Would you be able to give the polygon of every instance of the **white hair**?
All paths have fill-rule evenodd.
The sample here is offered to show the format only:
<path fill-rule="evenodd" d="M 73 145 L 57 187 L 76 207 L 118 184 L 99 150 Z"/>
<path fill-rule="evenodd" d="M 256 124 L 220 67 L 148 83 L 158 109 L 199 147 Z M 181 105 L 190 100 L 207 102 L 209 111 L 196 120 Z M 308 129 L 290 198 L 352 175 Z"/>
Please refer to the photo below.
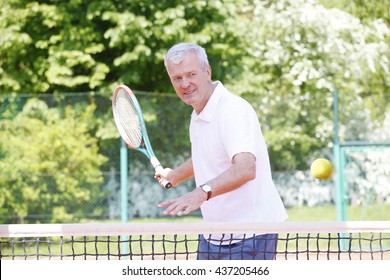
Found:
<path fill-rule="evenodd" d="M 204 48 L 194 43 L 180 43 L 175 45 L 169 49 L 164 60 L 164 64 L 166 68 L 169 64 L 177 64 L 181 63 L 186 56 L 187 54 L 192 53 L 196 54 L 197 57 L 201 67 L 206 68 L 209 64 L 206 52 Z"/>

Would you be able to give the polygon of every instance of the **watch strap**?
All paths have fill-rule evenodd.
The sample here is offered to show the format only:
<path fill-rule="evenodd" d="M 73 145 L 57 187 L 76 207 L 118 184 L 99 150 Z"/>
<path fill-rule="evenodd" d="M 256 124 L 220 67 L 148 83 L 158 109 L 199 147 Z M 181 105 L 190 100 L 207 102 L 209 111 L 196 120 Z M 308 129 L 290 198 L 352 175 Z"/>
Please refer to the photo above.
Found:
<path fill-rule="evenodd" d="M 211 198 L 212 193 L 211 191 L 211 187 L 209 185 L 205 184 L 203 185 L 201 185 L 202 190 L 207 194 L 206 202 L 207 201 Z M 206 190 L 205 187 L 209 188 Z"/>

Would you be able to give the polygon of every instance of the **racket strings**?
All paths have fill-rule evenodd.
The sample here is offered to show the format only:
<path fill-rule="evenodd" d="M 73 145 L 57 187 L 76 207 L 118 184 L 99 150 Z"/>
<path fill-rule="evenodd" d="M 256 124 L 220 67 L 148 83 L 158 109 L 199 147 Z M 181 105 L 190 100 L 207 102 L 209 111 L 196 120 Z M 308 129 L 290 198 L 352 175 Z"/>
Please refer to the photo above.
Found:
<path fill-rule="evenodd" d="M 126 140 L 127 138 L 128 143 L 134 147 L 139 147 L 142 142 L 142 137 L 141 126 L 139 118 L 135 107 L 133 103 L 127 95 L 123 92 L 119 92 L 117 99 L 116 106 L 118 119 L 126 135 Z"/>

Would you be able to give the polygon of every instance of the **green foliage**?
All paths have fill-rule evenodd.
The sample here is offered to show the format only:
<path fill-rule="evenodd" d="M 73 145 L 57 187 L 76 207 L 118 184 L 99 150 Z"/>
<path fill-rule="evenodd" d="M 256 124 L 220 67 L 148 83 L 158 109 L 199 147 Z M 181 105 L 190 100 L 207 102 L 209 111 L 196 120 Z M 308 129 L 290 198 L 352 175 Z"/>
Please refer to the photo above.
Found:
<path fill-rule="evenodd" d="M 337 8 L 344 11 L 349 13 L 363 21 L 367 22 L 378 19 L 382 19 L 389 24 L 390 22 L 389 5 L 386 0 L 373 0 L 369 1 L 359 0 L 320 0 L 319 2 L 323 5 L 328 8 Z"/>
<path fill-rule="evenodd" d="M 297 127 L 297 131 L 290 130 L 288 131 L 270 131 L 266 134 L 267 140 L 269 144 L 269 155 L 272 160 L 271 163 L 274 170 L 304 170 L 308 168 L 306 166 L 309 156 L 310 160 L 313 156 L 309 154 L 313 149 L 313 147 L 321 148 L 319 143 L 312 138 L 307 135 L 303 134 L 301 130 Z"/>
<path fill-rule="evenodd" d="M 270 152 L 272 168 L 276 170 L 306 169 L 314 156 L 330 149 L 333 135 L 332 92 L 336 87 L 340 93 L 340 128 L 341 140 L 375 139 L 372 134 L 384 136 L 376 129 L 384 127 L 389 109 L 390 62 L 388 5 L 386 1 L 244 0 L 183 1 L 125 0 L 7 0 L 0 3 L 0 96 L 6 94 L 0 103 L 1 132 L 0 137 L 0 184 L 4 195 L 0 196 L 0 211 L 8 211 L 7 206 L 21 219 L 34 208 L 47 207 L 56 215 L 69 218 L 69 210 L 50 193 L 63 192 L 65 199 L 80 201 L 80 210 L 88 204 L 90 193 L 85 189 L 78 191 L 80 181 L 92 184 L 87 177 L 71 178 L 72 172 L 85 174 L 107 170 L 113 165 L 118 169 L 118 162 L 106 162 L 101 156 L 114 157 L 118 152 L 118 135 L 113 122 L 109 98 L 114 86 L 120 83 L 127 84 L 137 92 L 146 117 L 149 134 L 157 155 L 163 159 L 165 165 L 174 165 L 178 158 L 187 156 L 189 151 L 188 126 L 191 108 L 185 106 L 174 94 L 163 64 L 164 55 L 170 46 L 181 41 L 193 41 L 202 45 L 207 49 L 215 80 L 221 80 L 233 92 L 246 98 L 257 111 Z M 58 106 L 64 105 L 63 109 L 52 109 L 34 101 L 25 105 L 17 96 L 24 93 L 58 93 L 77 92 L 90 93 L 91 102 L 78 101 L 75 93 L 71 108 L 66 107 L 68 101 L 57 97 Z M 53 186 L 48 187 L 41 179 L 32 175 L 53 172 Z M 21 204 L 11 200 L 18 192 L 29 202 Z"/>
<path fill-rule="evenodd" d="M 389 58 L 390 50 L 386 42 L 390 29 L 380 20 L 365 25 L 359 19 L 339 10 L 329 10 L 313 1 L 250 1 L 246 13 L 242 14 L 238 27 L 245 35 L 244 39 L 247 55 L 241 59 L 247 69 L 229 83 L 234 92 L 241 94 L 254 104 L 264 129 L 273 158 L 274 169 L 294 168 L 305 168 L 309 162 L 307 158 L 308 152 L 317 150 L 321 147 L 326 149 L 333 138 L 332 113 L 332 92 L 336 87 L 340 93 L 340 103 L 344 105 L 341 120 L 347 126 L 342 126 L 343 131 L 349 131 L 348 119 L 359 119 L 367 123 L 372 121 L 371 111 L 367 114 L 367 104 L 376 103 L 376 118 L 388 109 L 388 96 L 386 92 L 390 83 L 389 74 Z M 363 130 L 349 136 L 356 140 L 367 137 L 369 130 Z M 303 144 L 289 150 L 290 142 L 301 142 L 290 138 L 301 138 Z M 348 136 L 342 134 L 343 140 Z"/>
<path fill-rule="evenodd" d="M 88 134 L 87 122 L 82 121 L 90 118 L 94 108 L 90 108 L 80 115 L 76 115 L 75 111 L 70 107 L 66 108 L 62 117 L 56 109 L 49 109 L 45 103 L 31 98 L 14 120 L 0 120 L 1 135 L 0 133 L 0 191 L 1 195 L 0 202 L 0 216 L 6 216 L 17 217 L 18 221 L 23 221 L 24 217 L 36 213 L 44 213 L 52 217 L 49 222 L 68 221 L 76 219 L 77 215 L 93 205 L 96 211 L 102 211 L 95 204 L 97 198 L 102 197 L 104 193 L 98 187 L 103 180 L 99 168 L 105 161 L 104 157 L 99 154 L 98 147 L 95 139 Z M 77 209 L 68 209 L 69 202 L 76 203 Z"/>
<path fill-rule="evenodd" d="M 223 77 L 227 69 L 238 63 L 240 58 L 237 46 L 241 38 L 224 22 L 233 18 L 236 8 L 230 1 L 217 0 L 209 2 L 196 0 L 182 1 L 138 1 L 130 0 L 120 1 L 114 0 L 92 1 L 39 1 L 24 0 L 7 2 L 4 6 L 1 21 L 4 25 L 0 27 L 13 41 L 0 44 L 0 52 L 9 56 L 0 55 L 0 71 L 7 74 L 0 77 L 0 93 L 47 92 L 84 92 L 92 91 L 111 92 L 114 86 L 120 83 L 124 83 L 139 91 L 172 92 L 172 87 L 163 65 L 163 59 L 168 48 L 180 41 L 194 41 L 203 45 L 208 49 L 215 79 Z M 154 110 L 155 118 L 149 125 L 151 129 L 158 128 L 159 138 L 151 139 L 161 147 L 170 147 L 164 152 L 169 153 L 183 146 L 187 147 L 186 138 L 177 137 L 187 132 L 187 118 L 178 117 L 179 110 L 175 110 L 179 101 L 168 98 L 150 98 L 157 103 L 151 106 Z M 101 145 L 105 145 L 107 149 L 113 149 L 118 136 L 113 125 L 111 111 L 104 112 L 98 107 L 99 113 L 96 117 L 99 126 L 96 132 Z"/>
<path fill-rule="evenodd" d="M 4 74 L 0 80 L 0 92 L 67 92 L 111 89 L 112 85 L 119 82 L 129 84 L 134 88 L 140 90 L 166 91 L 171 89 L 162 61 L 168 48 L 177 42 L 185 40 L 197 42 L 211 49 L 212 59 L 219 62 L 222 57 L 228 58 L 222 67 L 227 67 L 234 62 L 235 52 L 232 46 L 240 40 L 231 34 L 223 22 L 234 15 L 235 7 L 228 1 L 214 1 L 210 2 L 193 0 L 185 1 L 166 1 L 155 3 L 155 1 L 114 0 L 92 1 L 39 1 L 23 0 L 7 2 L 1 6 L 0 29 L 3 35 L 0 44 L 0 73 Z M 215 70 L 219 71 L 220 66 L 216 65 Z"/>

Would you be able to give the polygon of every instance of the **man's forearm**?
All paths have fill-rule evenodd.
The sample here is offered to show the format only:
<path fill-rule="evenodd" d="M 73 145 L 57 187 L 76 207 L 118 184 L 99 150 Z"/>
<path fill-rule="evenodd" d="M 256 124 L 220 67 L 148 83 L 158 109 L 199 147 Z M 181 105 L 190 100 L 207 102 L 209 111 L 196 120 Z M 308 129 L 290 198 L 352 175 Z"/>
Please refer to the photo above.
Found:
<path fill-rule="evenodd" d="M 212 197 L 214 197 L 234 190 L 241 186 L 247 182 L 254 179 L 256 176 L 256 161 L 254 155 L 250 153 L 246 152 L 238 154 L 234 157 L 232 166 L 224 172 L 214 179 L 207 182 L 212 188 Z"/>
<path fill-rule="evenodd" d="M 175 185 L 179 184 L 179 183 L 188 179 L 194 176 L 194 172 L 193 167 L 192 160 L 190 157 L 189 159 L 179 166 L 171 171 L 169 175 L 170 181 Z"/>

